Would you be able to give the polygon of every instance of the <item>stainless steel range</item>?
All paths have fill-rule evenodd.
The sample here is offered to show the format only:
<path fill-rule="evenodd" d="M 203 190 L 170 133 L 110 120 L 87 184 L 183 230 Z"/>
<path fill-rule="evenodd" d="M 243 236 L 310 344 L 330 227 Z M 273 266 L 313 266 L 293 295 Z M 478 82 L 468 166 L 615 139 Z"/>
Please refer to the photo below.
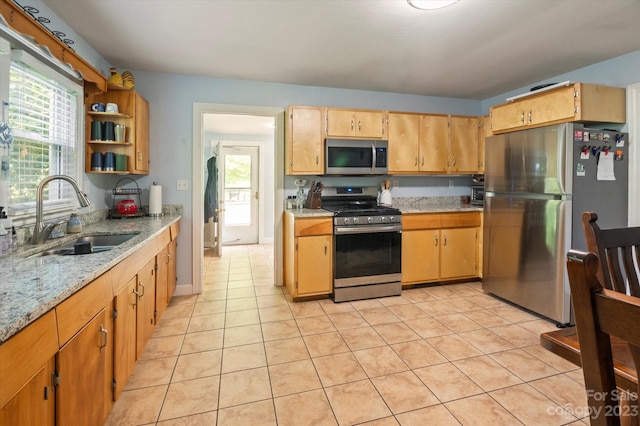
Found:
<path fill-rule="evenodd" d="M 333 296 L 335 302 L 340 302 L 401 294 L 401 213 L 398 209 L 377 205 L 377 187 L 335 187 L 323 189 L 322 208 L 334 212 L 334 283 Z"/>

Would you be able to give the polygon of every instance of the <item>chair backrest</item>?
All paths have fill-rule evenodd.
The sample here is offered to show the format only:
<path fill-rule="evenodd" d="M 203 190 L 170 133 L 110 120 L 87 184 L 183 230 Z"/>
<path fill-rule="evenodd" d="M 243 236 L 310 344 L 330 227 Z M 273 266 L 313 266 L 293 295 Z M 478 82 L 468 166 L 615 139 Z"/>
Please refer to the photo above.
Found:
<path fill-rule="evenodd" d="M 590 411 L 591 425 L 620 425 L 619 415 L 622 411 L 617 404 L 620 394 L 616 386 L 610 336 L 615 336 L 627 342 L 635 365 L 640 365 L 640 326 L 640 298 L 605 289 L 596 275 L 598 268 L 598 260 L 595 254 L 572 250 L 567 255 L 567 267 L 579 341 L 581 361 Z"/>
<path fill-rule="evenodd" d="M 582 220 L 588 251 L 596 253 L 600 261 L 598 275 L 605 288 L 635 296 L 640 297 L 639 267 L 640 227 L 601 229 L 596 222 L 599 216 L 594 212 L 583 212 Z"/>

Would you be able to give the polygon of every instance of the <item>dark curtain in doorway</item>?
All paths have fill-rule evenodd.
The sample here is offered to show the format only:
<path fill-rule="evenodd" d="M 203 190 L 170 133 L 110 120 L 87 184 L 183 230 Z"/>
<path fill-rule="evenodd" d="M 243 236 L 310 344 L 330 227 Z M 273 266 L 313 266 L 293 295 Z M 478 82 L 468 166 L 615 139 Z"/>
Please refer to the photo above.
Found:
<path fill-rule="evenodd" d="M 218 215 L 217 211 L 218 207 L 217 180 L 217 173 L 216 156 L 212 156 L 207 162 L 208 177 L 206 184 L 204 198 L 204 222 L 207 223 L 209 218 L 213 218 L 213 222 L 218 222 Z"/>

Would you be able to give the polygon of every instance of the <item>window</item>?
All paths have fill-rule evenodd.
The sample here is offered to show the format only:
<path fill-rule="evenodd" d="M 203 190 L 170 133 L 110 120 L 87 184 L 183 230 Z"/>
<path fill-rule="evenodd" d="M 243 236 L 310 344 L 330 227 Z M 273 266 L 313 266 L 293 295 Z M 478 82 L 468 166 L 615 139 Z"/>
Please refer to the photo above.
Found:
<path fill-rule="evenodd" d="M 78 181 L 82 171 L 79 160 L 82 156 L 82 147 L 79 129 L 82 95 L 81 87 L 42 65 L 34 64 L 35 59 L 20 51 L 12 51 L 9 75 L 9 90 L 8 123 L 13 133 L 13 143 L 11 147 L 9 167 L 9 204 L 12 215 L 33 211 L 38 184 L 47 175 L 63 174 L 72 177 Z M 55 179 L 44 188 L 44 201 L 48 211 L 73 208 L 76 204 L 75 194 L 69 184 Z"/>

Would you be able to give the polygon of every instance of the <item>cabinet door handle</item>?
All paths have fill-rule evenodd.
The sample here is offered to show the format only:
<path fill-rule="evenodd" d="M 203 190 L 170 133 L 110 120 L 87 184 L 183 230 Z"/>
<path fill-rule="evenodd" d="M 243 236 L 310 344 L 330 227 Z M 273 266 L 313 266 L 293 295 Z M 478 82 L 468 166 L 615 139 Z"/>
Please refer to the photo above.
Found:
<path fill-rule="evenodd" d="M 521 123 L 524 124 L 525 122 L 525 115 L 524 111 L 522 111 L 521 118 Z"/>
<path fill-rule="evenodd" d="M 529 110 L 528 117 L 529 123 L 533 122 L 532 121 L 532 112 L 533 111 Z"/>
<path fill-rule="evenodd" d="M 415 160 L 415 166 L 419 165 L 418 164 L 418 158 L 416 155 Z"/>
<path fill-rule="evenodd" d="M 145 293 L 145 287 L 143 283 L 142 282 L 138 284 L 141 288 L 142 286 L 142 291 L 139 295 L 139 297 L 143 297 Z"/>
<path fill-rule="evenodd" d="M 320 164 L 319 163 L 319 156 L 316 156 L 315 161 L 316 161 L 316 165 Z"/>
<path fill-rule="evenodd" d="M 443 246 L 446 246 L 447 244 L 447 240 L 446 235 L 443 235 Z"/>
<path fill-rule="evenodd" d="M 103 324 L 100 324 L 100 331 L 102 339 L 103 339 L 100 345 L 100 352 L 107 346 L 108 340 L 108 330 L 104 328 Z"/>
<path fill-rule="evenodd" d="M 324 248 L 324 254 L 327 255 L 328 247 L 328 245 L 325 241 Z"/>
<path fill-rule="evenodd" d="M 424 166 L 424 156 L 422 156 L 421 158 L 422 162 L 421 160 L 421 166 Z"/>
<path fill-rule="evenodd" d="M 362 130 L 361 129 L 361 122 L 359 119 L 358 124 L 358 131 Z"/>
<path fill-rule="evenodd" d="M 354 130 L 355 123 L 353 119 L 351 121 L 351 130 Z"/>
<path fill-rule="evenodd" d="M 456 164 L 456 158 L 454 155 L 453 160 L 453 165 L 455 168 Z"/>
<path fill-rule="evenodd" d="M 138 161 L 142 161 L 142 152 L 140 151 L 137 152 L 138 156 L 137 154 L 138 158 Z"/>
<path fill-rule="evenodd" d="M 138 297 L 140 296 L 136 289 L 133 289 L 132 293 L 135 295 L 134 300 L 132 304 L 132 306 L 137 306 Z"/>
<path fill-rule="evenodd" d="M 438 235 L 435 235 L 434 238 L 435 242 L 435 246 L 437 247 L 439 243 L 439 240 Z"/>

